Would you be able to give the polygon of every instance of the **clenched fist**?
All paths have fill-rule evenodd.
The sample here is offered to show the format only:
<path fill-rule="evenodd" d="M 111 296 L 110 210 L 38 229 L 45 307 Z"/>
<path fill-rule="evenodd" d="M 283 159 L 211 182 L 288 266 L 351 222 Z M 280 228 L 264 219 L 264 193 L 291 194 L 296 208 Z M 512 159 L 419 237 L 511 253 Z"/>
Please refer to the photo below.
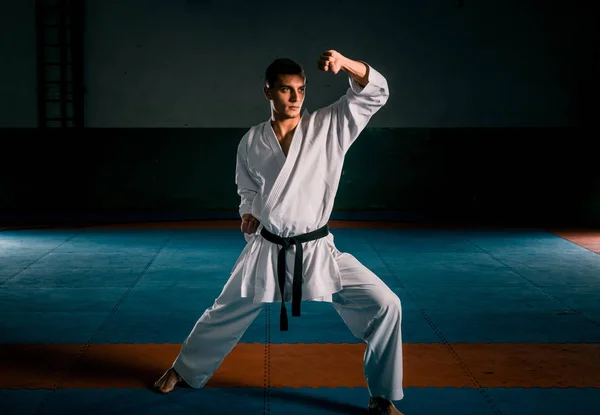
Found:
<path fill-rule="evenodd" d="M 323 71 L 327 72 L 331 72 L 336 75 L 341 69 L 345 63 L 346 59 L 343 55 L 338 52 L 334 50 L 329 50 L 324 52 L 323 52 L 318 61 L 318 68 Z"/>
<path fill-rule="evenodd" d="M 241 231 L 246 234 L 251 235 L 255 233 L 256 233 L 257 229 L 260 224 L 260 222 L 254 217 L 250 214 L 244 214 L 242 217 Z"/>

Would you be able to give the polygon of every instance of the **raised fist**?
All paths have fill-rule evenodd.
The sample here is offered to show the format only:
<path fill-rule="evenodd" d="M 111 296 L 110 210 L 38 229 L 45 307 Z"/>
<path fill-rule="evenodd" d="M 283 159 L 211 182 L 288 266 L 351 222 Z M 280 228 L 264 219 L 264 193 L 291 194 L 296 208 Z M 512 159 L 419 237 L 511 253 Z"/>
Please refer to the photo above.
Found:
<path fill-rule="evenodd" d="M 323 52 L 318 61 L 318 68 L 323 71 L 327 72 L 331 72 L 336 75 L 341 69 L 346 59 L 343 55 L 338 52 L 334 50 L 330 50 Z"/>

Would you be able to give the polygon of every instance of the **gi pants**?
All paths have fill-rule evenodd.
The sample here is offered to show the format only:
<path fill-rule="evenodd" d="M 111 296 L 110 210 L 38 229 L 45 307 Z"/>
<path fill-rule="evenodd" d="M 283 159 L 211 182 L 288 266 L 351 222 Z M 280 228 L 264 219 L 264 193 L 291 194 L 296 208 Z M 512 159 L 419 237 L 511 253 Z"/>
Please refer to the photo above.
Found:
<path fill-rule="evenodd" d="M 403 398 L 402 378 L 403 374 L 401 325 L 402 315 L 400 299 L 373 273 L 350 254 L 336 252 L 336 258 L 341 274 L 343 289 L 333 295 L 333 306 L 354 335 L 366 342 L 367 346 L 364 356 L 364 372 L 370 395 L 374 397 L 381 397 L 391 400 L 399 400 Z M 264 303 L 254 303 L 252 298 L 241 298 L 241 273 L 237 273 L 226 283 L 221 294 L 199 319 L 183 344 L 180 352 L 173 365 L 178 374 L 191 386 L 195 388 L 203 387 L 241 338 L 246 330 L 263 309 Z"/>

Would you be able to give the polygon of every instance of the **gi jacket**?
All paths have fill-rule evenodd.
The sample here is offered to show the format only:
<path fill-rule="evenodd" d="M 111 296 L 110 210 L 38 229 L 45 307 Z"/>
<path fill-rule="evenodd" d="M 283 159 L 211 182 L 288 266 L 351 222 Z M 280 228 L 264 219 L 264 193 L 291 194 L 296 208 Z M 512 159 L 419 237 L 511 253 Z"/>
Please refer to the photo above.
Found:
<path fill-rule="evenodd" d="M 305 109 L 294 133 L 290 148 L 286 157 L 268 120 L 251 128 L 244 136 L 238 146 L 236 169 L 236 182 L 241 201 L 239 208 L 240 215 L 250 213 L 260 221 L 262 227 L 279 236 L 288 237 L 313 231 L 327 224 L 331 214 L 341 175 L 345 155 L 373 115 L 387 102 L 389 95 L 387 81 L 379 72 L 369 66 L 368 84 L 363 88 L 349 76 L 350 86 L 342 97 L 334 103 L 310 114 Z M 277 258 L 280 247 L 266 240 L 260 236 L 260 226 L 258 232 L 246 238 L 247 244 L 237 260 L 232 272 L 232 277 L 242 272 L 242 297 L 253 297 L 255 303 L 281 301 L 277 280 Z M 342 289 L 340 272 L 334 256 L 336 251 L 332 234 L 324 238 L 304 244 L 303 271 L 304 280 L 302 298 L 307 300 L 332 302 L 332 294 Z M 291 301 L 291 287 L 295 248 L 286 253 L 287 273 L 284 301 Z"/>

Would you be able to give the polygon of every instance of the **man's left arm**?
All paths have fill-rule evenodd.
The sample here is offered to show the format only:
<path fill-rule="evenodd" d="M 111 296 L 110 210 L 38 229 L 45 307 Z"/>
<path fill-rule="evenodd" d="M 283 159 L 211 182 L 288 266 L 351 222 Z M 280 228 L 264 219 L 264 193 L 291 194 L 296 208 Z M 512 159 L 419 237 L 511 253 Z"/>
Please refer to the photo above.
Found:
<path fill-rule="evenodd" d="M 369 77 L 370 67 L 366 64 L 364 62 L 356 61 L 346 58 L 345 57 L 341 66 L 341 70 L 345 72 L 362 88 L 366 87 L 369 82 Z"/>
<path fill-rule="evenodd" d="M 331 50 L 323 53 L 318 63 L 319 69 L 336 74 L 341 71 L 348 75 L 350 86 L 347 90 L 346 94 L 330 107 L 336 120 L 339 144 L 343 152 L 347 151 L 365 127 L 371 118 L 379 109 L 385 105 L 389 97 L 389 90 L 387 81 L 383 75 L 365 62 L 353 60 L 344 56 L 338 52 Z"/>

